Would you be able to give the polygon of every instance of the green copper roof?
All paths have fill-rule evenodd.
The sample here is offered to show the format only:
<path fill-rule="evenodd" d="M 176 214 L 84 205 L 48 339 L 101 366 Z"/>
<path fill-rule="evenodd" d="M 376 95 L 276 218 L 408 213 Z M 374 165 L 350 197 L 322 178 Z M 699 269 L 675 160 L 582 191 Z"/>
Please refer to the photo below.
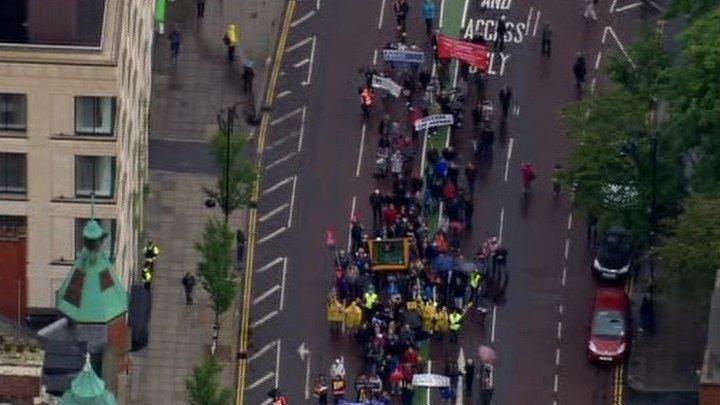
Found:
<path fill-rule="evenodd" d="M 127 312 L 128 306 L 128 296 L 127 292 L 115 273 L 109 260 L 100 243 L 106 234 L 95 219 L 88 221 L 83 231 L 84 246 L 71 271 L 58 292 L 58 309 L 69 318 L 78 323 L 106 323 Z"/>
<path fill-rule="evenodd" d="M 94 371 L 90 362 L 90 355 L 86 353 L 86 361 L 83 370 L 73 379 L 70 390 L 66 391 L 61 399 L 61 405 L 117 405 L 117 401 L 111 392 L 105 390 L 105 384 L 103 380 L 99 378 Z"/>

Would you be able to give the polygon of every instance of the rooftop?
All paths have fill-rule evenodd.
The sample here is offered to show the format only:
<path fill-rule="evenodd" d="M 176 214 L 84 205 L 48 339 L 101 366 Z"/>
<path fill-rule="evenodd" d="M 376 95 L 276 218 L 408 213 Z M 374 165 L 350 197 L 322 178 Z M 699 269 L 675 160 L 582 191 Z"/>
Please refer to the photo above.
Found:
<path fill-rule="evenodd" d="M 28 45 L 85 47 L 99 48 L 102 42 L 105 8 L 105 0 L 0 0 L 0 43 Z"/>

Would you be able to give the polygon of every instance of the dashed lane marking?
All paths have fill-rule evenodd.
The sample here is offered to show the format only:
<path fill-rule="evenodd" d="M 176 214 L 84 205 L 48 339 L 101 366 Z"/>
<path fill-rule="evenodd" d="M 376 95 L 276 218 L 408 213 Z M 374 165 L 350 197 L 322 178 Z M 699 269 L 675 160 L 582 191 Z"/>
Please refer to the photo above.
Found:
<path fill-rule="evenodd" d="M 307 13 L 290 24 L 290 27 L 294 28 L 295 27 L 310 18 L 315 15 L 316 11 L 317 10 L 312 10 Z"/>
<path fill-rule="evenodd" d="M 252 383 L 246 387 L 246 390 L 251 390 L 259 386 L 268 380 L 275 376 L 275 372 L 270 372 L 265 375 Z"/>
<path fill-rule="evenodd" d="M 361 131 L 360 143 L 358 156 L 356 166 L 355 174 L 356 178 L 360 176 L 361 166 L 362 162 L 362 158 L 364 149 L 364 145 L 366 133 L 366 125 L 367 124 L 363 123 Z"/>
<path fill-rule="evenodd" d="M 300 131 L 294 131 L 288 135 L 279 139 L 268 145 L 265 149 L 266 152 L 271 150 L 283 144 L 288 141 L 300 136 Z"/>
<path fill-rule="evenodd" d="M 267 171 L 272 168 L 278 165 L 283 163 L 288 160 L 294 157 L 297 153 L 297 151 L 295 151 L 265 166 L 265 171 Z"/>
<path fill-rule="evenodd" d="M 567 267 L 563 267 L 562 275 L 561 280 L 561 284 L 564 288 L 566 284 L 567 274 Z"/>
<path fill-rule="evenodd" d="M 253 361 L 261 356 L 271 349 L 279 345 L 280 340 L 279 339 L 271 342 L 267 344 L 262 348 L 248 358 L 248 362 L 252 362 Z"/>
<path fill-rule="evenodd" d="M 310 36 L 291 46 L 286 48 L 285 53 L 288 53 L 293 51 L 309 43 L 313 40 L 314 36 Z"/>
<path fill-rule="evenodd" d="M 309 57 L 304 59 L 294 64 L 293 65 L 294 68 L 298 68 L 303 66 L 309 63 L 310 61 Z"/>
<path fill-rule="evenodd" d="M 281 123 L 290 118 L 302 112 L 303 109 L 304 108 L 300 107 L 282 116 L 271 121 L 269 125 L 274 126 Z"/>
<path fill-rule="evenodd" d="M 267 194 L 271 193 L 284 185 L 290 183 L 297 176 L 290 176 L 269 187 L 263 191 L 263 195 L 267 195 Z"/>
<path fill-rule="evenodd" d="M 268 241 L 272 239 L 282 233 L 286 231 L 288 228 L 287 226 L 284 226 L 264 237 L 259 239 L 257 242 L 258 245 Z"/>
<path fill-rule="evenodd" d="M 557 339 L 558 341 L 562 339 L 562 321 L 558 321 L 557 328 Z"/>
<path fill-rule="evenodd" d="M 561 351 L 559 347 L 557 349 L 556 347 L 555 360 L 555 366 L 559 366 L 560 364 L 560 355 Z"/>
<path fill-rule="evenodd" d="M 568 216 L 567 226 L 567 230 L 570 231 L 572 228 L 573 219 L 573 215 L 572 211 L 571 211 Z"/>
<path fill-rule="evenodd" d="M 311 50 L 309 58 L 309 65 L 308 70 L 307 77 L 305 81 L 301 83 L 301 85 L 306 86 L 310 84 L 312 75 L 314 59 L 317 39 L 317 37 L 313 35 L 312 40 Z"/>
<path fill-rule="evenodd" d="M 286 259 L 285 257 L 278 257 L 276 258 L 270 262 L 255 270 L 256 273 L 261 273 L 275 266 Z"/>
<path fill-rule="evenodd" d="M 381 0 L 379 17 L 378 20 L 378 24 L 377 26 L 379 31 L 382 27 L 384 16 L 384 10 L 386 6 L 386 0 Z"/>
<path fill-rule="evenodd" d="M 569 255 L 570 240 L 568 239 L 565 240 L 565 245 L 564 252 L 565 260 L 567 260 Z"/>
<path fill-rule="evenodd" d="M 306 122 L 307 107 L 303 105 L 302 109 L 301 122 L 299 132 L 299 137 L 297 150 L 299 153 L 302 149 L 304 136 L 305 120 Z"/>
<path fill-rule="evenodd" d="M 269 313 L 255 322 L 251 323 L 250 328 L 253 329 L 257 328 L 277 315 L 279 312 L 278 310 L 274 310 Z"/>
<path fill-rule="evenodd" d="M 602 55 L 602 50 L 599 50 L 596 56 L 595 63 L 595 70 L 599 69 L 601 63 Z"/>
<path fill-rule="evenodd" d="M 258 222 L 263 222 L 277 214 L 290 206 L 290 204 L 289 203 L 285 203 L 270 212 L 264 215 L 258 219 Z"/>
<path fill-rule="evenodd" d="M 514 138 L 510 138 L 509 142 L 505 168 L 504 177 L 504 182 L 508 183 L 509 170 L 510 160 L 511 160 L 514 143 Z"/>
<path fill-rule="evenodd" d="M 276 99 L 280 99 L 290 94 L 291 94 L 291 92 L 290 90 L 286 90 L 286 91 L 281 92 L 277 95 Z"/>
<path fill-rule="evenodd" d="M 256 305 L 260 303 L 278 291 L 282 287 L 278 284 L 275 285 L 253 300 L 253 305 Z"/>

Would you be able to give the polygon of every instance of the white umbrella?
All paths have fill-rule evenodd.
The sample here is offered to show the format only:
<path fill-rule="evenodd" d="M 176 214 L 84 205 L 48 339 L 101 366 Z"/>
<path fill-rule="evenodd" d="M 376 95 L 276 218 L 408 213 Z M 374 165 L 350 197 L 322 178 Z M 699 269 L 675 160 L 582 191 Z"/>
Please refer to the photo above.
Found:
<path fill-rule="evenodd" d="M 478 353 L 479 357 L 484 364 L 494 364 L 497 358 L 495 351 L 491 347 L 484 345 L 480 345 L 478 349 Z"/>

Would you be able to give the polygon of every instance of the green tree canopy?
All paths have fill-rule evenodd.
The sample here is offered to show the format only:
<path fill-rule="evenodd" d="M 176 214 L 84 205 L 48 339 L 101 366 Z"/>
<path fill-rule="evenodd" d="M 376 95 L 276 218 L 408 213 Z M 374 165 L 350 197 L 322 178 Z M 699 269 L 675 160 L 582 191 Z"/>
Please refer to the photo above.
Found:
<path fill-rule="evenodd" d="M 696 17 L 710 10 L 718 5 L 718 0 L 672 0 L 671 4 L 666 13 L 666 18 L 672 18 L 680 16 Z"/>
<path fill-rule="evenodd" d="M 216 318 L 230 308 L 238 289 L 238 285 L 233 269 L 233 259 L 232 255 L 233 235 L 227 224 L 211 216 L 206 223 L 201 241 L 196 244 L 196 250 L 201 254 L 202 259 L 198 267 L 203 287 L 210 294 L 212 305 Z"/>
<path fill-rule="evenodd" d="M 221 367 L 213 356 L 209 356 L 204 359 L 202 363 L 194 368 L 191 378 L 186 380 L 186 389 L 188 396 L 189 405 L 228 405 L 231 401 L 232 397 L 232 393 L 229 389 L 221 387 L 218 381 L 218 377 L 221 370 Z"/>
<path fill-rule="evenodd" d="M 219 167 L 219 175 L 216 188 L 204 188 L 206 194 L 217 201 L 224 214 L 228 215 L 239 208 L 245 207 L 250 203 L 254 182 L 256 178 L 256 170 L 254 165 L 247 157 L 247 138 L 238 134 L 232 134 L 229 138 L 229 149 L 228 145 L 228 138 L 223 131 L 219 131 L 212 140 L 213 154 Z M 226 186 L 229 190 L 227 208 L 225 202 Z M 229 178 L 226 174 L 226 165 L 229 161 Z M 229 180 L 229 185 L 225 182 Z"/>

